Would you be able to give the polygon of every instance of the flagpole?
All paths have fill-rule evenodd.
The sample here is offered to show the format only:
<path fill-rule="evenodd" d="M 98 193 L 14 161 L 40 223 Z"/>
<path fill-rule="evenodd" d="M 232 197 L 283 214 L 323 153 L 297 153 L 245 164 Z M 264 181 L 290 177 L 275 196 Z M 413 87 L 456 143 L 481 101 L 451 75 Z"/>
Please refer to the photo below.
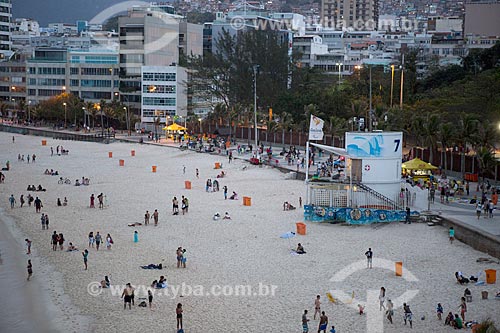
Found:
<path fill-rule="evenodd" d="M 306 143 L 306 171 L 305 180 L 306 184 L 308 182 L 309 170 L 309 139 Z"/>

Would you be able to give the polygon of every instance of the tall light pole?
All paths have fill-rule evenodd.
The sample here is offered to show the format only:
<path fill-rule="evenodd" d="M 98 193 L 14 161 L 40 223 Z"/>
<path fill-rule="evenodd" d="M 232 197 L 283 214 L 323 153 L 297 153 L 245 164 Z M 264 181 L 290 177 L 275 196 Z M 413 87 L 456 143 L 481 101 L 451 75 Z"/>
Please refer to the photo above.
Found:
<path fill-rule="evenodd" d="M 393 65 L 391 65 L 391 84 L 390 101 L 390 106 L 392 109 L 393 105 L 393 96 L 394 84 L 395 66 Z"/>
<path fill-rule="evenodd" d="M 67 126 L 67 104 L 65 101 L 63 104 L 65 111 L 65 115 L 64 128 L 68 127 Z"/>
<path fill-rule="evenodd" d="M 370 64 L 369 69 L 369 112 L 367 121 L 369 122 L 368 125 L 369 132 L 373 131 L 372 130 L 372 67 Z"/>
<path fill-rule="evenodd" d="M 86 132 L 87 124 L 87 116 L 86 109 L 87 108 L 83 107 L 82 108 L 84 115 L 84 129 Z"/>
<path fill-rule="evenodd" d="M 339 75 L 338 84 L 340 87 L 341 83 L 341 66 L 343 66 L 343 63 L 336 63 L 336 64 L 338 67 L 338 77 Z"/>
<path fill-rule="evenodd" d="M 30 113 L 31 107 L 31 102 L 33 101 L 29 100 L 28 103 L 28 123 L 32 122 L 31 121 Z"/>
<path fill-rule="evenodd" d="M 254 118 L 255 138 L 255 148 L 257 152 L 258 146 L 258 138 L 257 119 L 257 72 L 260 66 L 258 65 L 254 65 L 253 67 L 254 81 Z"/>
<path fill-rule="evenodd" d="M 400 109 L 403 109 L 403 101 L 404 83 L 404 53 L 402 56 L 402 64 L 400 68 L 401 68 L 401 77 L 400 94 Z"/>
<path fill-rule="evenodd" d="M 203 130 L 202 129 L 202 118 L 198 118 L 200 131 L 200 135 L 201 135 Z"/>

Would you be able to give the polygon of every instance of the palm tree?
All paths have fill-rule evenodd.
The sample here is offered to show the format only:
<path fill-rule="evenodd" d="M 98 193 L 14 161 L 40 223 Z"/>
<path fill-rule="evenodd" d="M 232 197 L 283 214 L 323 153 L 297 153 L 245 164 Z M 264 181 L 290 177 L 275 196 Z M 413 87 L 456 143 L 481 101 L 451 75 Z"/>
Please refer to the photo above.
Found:
<path fill-rule="evenodd" d="M 328 121 L 329 126 L 328 127 L 329 134 L 332 136 L 332 145 L 334 145 L 334 137 L 338 137 L 342 145 L 344 133 L 346 132 L 347 128 L 347 122 L 345 119 L 334 116 L 331 116 Z"/>
<path fill-rule="evenodd" d="M 422 136 L 424 146 L 428 147 L 429 151 L 429 163 L 433 164 L 433 154 L 437 147 L 437 140 L 439 128 L 439 117 L 435 114 L 428 114 L 422 125 L 422 131 L 423 129 Z"/>
<path fill-rule="evenodd" d="M 480 171 L 480 175 L 482 179 L 483 184 L 484 182 L 485 175 L 493 170 L 497 163 L 492 148 L 486 147 L 483 146 L 476 150 L 476 158 L 478 159 Z M 483 186 L 483 190 L 484 192 L 484 188 Z"/>
<path fill-rule="evenodd" d="M 287 112 L 283 112 L 280 116 L 279 121 L 279 126 L 278 126 L 282 131 L 282 143 L 284 146 L 285 142 L 285 132 L 289 131 L 292 128 L 293 124 L 293 119 L 291 114 Z"/>
<path fill-rule="evenodd" d="M 267 121 L 266 126 L 266 142 L 269 142 L 268 135 L 269 133 L 273 134 L 273 142 L 275 142 L 275 136 L 276 130 L 277 130 L 279 125 L 278 124 L 276 121 Z"/>
<path fill-rule="evenodd" d="M 26 111 L 26 103 L 25 99 L 20 98 L 17 102 L 16 108 L 19 112 L 23 114 L 23 118 L 26 119 L 27 119 L 25 109 Z"/>
<path fill-rule="evenodd" d="M 449 145 L 453 139 L 455 134 L 455 126 L 450 122 L 446 122 L 448 123 L 443 123 L 441 124 L 439 129 L 438 138 L 440 142 L 442 147 L 442 151 L 444 151 L 444 165 L 443 169 L 447 169 L 448 162 L 447 159 L 447 150 L 449 146 Z"/>
<path fill-rule="evenodd" d="M 473 144 L 476 140 L 479 122 L 473 115 L 469 114 L 462 114 L 459 120 L 457 136 L 460 140 L 458 142 L 462 144 L 461 159 L 461 173 L 463 174 L 465 171 L 465 154 L 468 144 Z"/>
<path fill-rule="evenodd" d="M 89 114 L 92 118 L 92 129 L 94 129 L 95 122 L 95 118 L 97 114 L 98 110 L 96 108 L 94 103 L 90 102 L 86 102 L 84 105 L 87 114 Z M 90 127 L 90 120 L 88 126 Z"/>

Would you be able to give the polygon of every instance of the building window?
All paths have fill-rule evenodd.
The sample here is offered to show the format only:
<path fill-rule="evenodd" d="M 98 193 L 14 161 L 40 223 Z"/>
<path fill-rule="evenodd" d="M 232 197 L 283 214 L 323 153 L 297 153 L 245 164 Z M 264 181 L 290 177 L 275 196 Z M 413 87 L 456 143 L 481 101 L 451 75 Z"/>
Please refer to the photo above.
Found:
<path fill-rule="evenodd" d="M 76 87 L 79 86 L 79 80 L 71 79 L 70 82 L 70 86 Z"/>
<path fill-rule="evenodd" d="M 176 100 L 175 98 L 171 98 L 151 97 L 144 97 L 143 100 L 143 105 L 162 106 L 175 106 L 176 104 Z"/>

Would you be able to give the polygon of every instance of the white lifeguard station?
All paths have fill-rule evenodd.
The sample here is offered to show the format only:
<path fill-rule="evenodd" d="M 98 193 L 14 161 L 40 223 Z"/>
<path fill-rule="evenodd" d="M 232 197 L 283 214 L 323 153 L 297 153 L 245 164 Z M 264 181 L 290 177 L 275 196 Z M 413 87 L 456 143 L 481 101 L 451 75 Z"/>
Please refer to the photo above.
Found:
<path fill-rule="evenodd" d="M 402 132 L 388 132 L 377 131 L 373 132 L 346 132 L 345 137 L 346 149 L 313 143 L 309 144 L 322 150 L 345 157 L 346 164 L 343 176 L 336 180 L 316 182 L 312 179 L 306 181 L 308 188 L 308 199 L 305 211 L 306 219 L 317 221 L 341 220 L 361 224 L 375 222 L 389 222 L 404 218 L 403 212 L 404 206 L 400 199 L 401 187 L 402 141 Z"/>

